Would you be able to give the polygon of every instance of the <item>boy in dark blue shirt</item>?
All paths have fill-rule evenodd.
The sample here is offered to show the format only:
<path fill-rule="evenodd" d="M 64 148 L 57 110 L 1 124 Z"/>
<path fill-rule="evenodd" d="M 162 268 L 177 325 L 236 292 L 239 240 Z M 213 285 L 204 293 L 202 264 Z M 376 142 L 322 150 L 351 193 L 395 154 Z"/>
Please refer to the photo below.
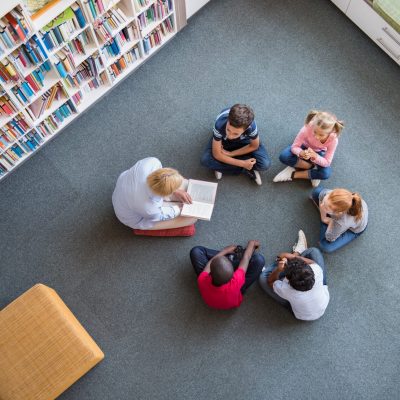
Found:
<path fill-rule="evenodd" d="M 222 111 L 217 117 L 213 131 L 213 135 L 201 159 L 202 165 L 214 170 L 217 179 L 221 179 L 223 173 L 237 175 L 244 172 L 260 186 L 262 182 L 259 172 L 267 170 L 271 166 L 271 161 L 264 146 L 261 144 L 253 111 L 249 106 L 242 104 L 235 104 L 235 105 Z"/>

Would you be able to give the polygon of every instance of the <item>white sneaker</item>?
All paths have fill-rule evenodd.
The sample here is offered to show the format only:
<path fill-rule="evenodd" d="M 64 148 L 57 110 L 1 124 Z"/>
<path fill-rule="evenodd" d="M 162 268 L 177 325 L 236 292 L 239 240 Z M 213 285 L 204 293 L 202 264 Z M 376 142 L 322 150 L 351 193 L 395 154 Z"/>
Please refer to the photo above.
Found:
<path fill-rule="evenodd" d="M 298 235 L 298 239 L 297 243 L 293 246 L 293 252 L 297 252 L 297 253 L 301 254 L 308 248 L 307 246 L 307 242 L 306 237 L 303 231 L 301 230 L 299 230 Z"/>
<path fill-rule="evenodd" d="M 292 181 L 292 174 L 295 170 L 295 168 L 288 166 L 274 177 L 273 182 L 279 182 Z"/>
<path fill-rule="evenodd" d="M 214 173 L 215 173 L 215 177 L 218 181 L 219 180 L 222 178 L 222 173 L 218 171 L 215 170 Z"/>
<path fill-rule="evenodd" d="M 259 171 L 255 170 L 254 169 L 250 170 L 245 169 L 244 172 L 246 175 L 258 185 L 261 186 L 262 184 L 262 180 Z"/>
<path fill-rule="evenodd" d="M 255 179 L 256 184 L 260 186 L 262 185 L 262 181 L 259 171 L 255 170 L 252 171 L 254 171 Z"/>
<path fill-rule="evenodd" d="M 315 179 L 311 179 L 312 188 L 313 187 L 315 188 L 318 187 L 321 181 L 322 180 Z"/>

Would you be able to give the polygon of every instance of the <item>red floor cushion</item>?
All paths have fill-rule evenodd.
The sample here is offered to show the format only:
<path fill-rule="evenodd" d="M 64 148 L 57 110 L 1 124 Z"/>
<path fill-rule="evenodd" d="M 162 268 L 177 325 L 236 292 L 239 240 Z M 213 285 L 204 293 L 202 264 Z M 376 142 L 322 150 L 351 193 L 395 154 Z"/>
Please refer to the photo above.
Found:
<path fill-rule="evenodd" d="M 195 225 L 193 224 L 188 226 L 177 228 L 168 229 L 154 230 L 147 230 L 133 229 L 134 234 L 137 235 L 149 236 L 166 237 L 189 236 L 193 236 L 195 233 Z"/>

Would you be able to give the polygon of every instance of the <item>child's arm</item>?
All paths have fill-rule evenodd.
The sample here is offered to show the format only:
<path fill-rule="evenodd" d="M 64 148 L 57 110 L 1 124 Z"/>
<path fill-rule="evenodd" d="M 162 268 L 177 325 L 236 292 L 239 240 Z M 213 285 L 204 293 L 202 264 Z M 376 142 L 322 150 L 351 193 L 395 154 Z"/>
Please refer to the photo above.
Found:
<path fill-rule="evenodd" d="M 314 152 L 314 155 L 310 157 L 310 160 L 314 163 L 322 167 L 326 167 L 330 166 L 331 163 L 338 143 L 338 139 L 334 137 L 334 139 L 330 141 L 327 145 L 327 150 L 324 156 L 321 156 Z"/>
<path fill-rule="evenodd" d="M 248 244 L 241 260 L 238 268 L 243 270 L 245 274 L 248 268 L 249 262 L 255 250 L 260 247 L 260 242 L 256 240 L 249 240 Z"/>
<path fill-rule="evenodd" d="M 237 149 L 233 151 L 228 152 L 224 151 L 224 153 L 231 157 L 235 157 L 247 154 L 252 152 L 258 149 L 260 145 L 260 141 L 258 136 L 255 140 L 251 140 L 250 144 L 247 145 L 239 149 Z"/>
<path fill-rule="evenodd" d="M 304 151 L 301 146 L 307 143 L 306 137 L 307 139 L 307 126 L 304 126 L 299 132 L 296 137 L 291 147 L 291 152 L 296 155 L 298 156 Z"/>
<path fill-rule="evenodd" d="M 222 142 L 217 140 L 213 139 L 212 146 L 212 154 L 215 159 L 223 163 L 227 164 L 232 165 L 250 170 L 252 169 L 256 161 L 254 158 L 253 158 L 246 160 L 242 160 L 236 159 L 227 155 L 223 152 Z"/>
<path fill-rule="evenodd" d="M 286 263 L 287 259 L 286 258 L 282 258 L 284 259 L 279 260 L 276 267 L 268 277 L 267 282 L 270 287 L 273 288 L 273 283 L 280 278 L 279 277 L 279 276 L 282 271 L 283 273 Z"/>
<path fill-rule="evenodd" d="M 323 203 L 320 202 L 319 208 L 321 220 L 323 223 L 328 224 L 331 222 L 331 218 L 327 215 L 327 211 Z"/>

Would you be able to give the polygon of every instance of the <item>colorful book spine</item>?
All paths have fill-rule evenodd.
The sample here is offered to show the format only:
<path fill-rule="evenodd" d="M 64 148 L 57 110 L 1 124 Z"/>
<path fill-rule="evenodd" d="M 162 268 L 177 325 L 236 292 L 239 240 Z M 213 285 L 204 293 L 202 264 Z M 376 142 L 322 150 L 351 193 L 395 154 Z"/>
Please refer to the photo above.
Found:
<path fill-rule="evenodd" d="M 132 48 L 115 62 L 108 67 L 108 71 L 111 77 L 112 83 L 118 76 L 122 74 L 127 67 L 131 65 L 135 62 L 142 57 L 138 46 L 137 45 Z"/>

